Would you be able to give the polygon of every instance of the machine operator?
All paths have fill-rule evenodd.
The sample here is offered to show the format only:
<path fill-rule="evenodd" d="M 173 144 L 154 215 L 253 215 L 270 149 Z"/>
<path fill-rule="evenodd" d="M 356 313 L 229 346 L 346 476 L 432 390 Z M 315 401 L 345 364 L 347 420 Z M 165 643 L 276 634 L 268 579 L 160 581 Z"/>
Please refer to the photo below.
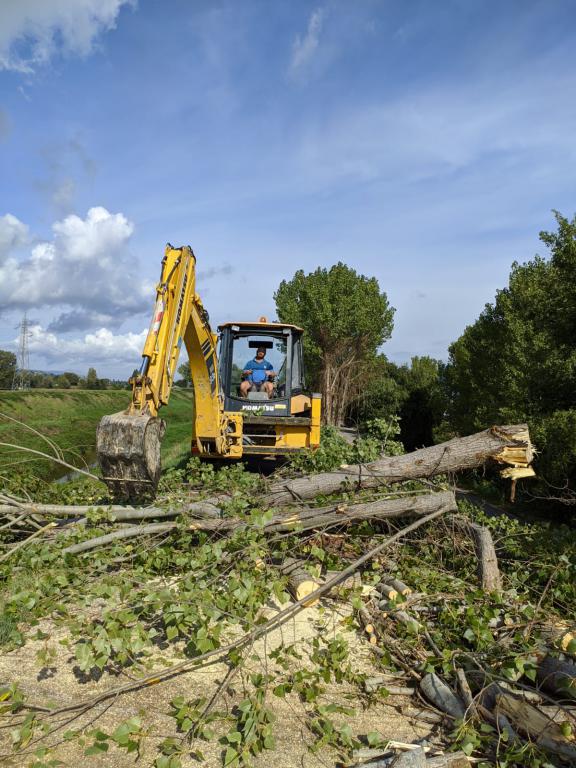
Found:
<path fill-rule="evenodd" d="M 259 347 L 254 358 L 246 363 L 245 368 L 242 373 L 244 379 L 240 385 L 240 392 L 242 397 L 247 398 L 250 391 L 264 391 L 270 399 L 273 397 L 274 387 L 272 380 L 276 375 L 270 362 L 265 359 L 266 350 L 265 347 Z"/>

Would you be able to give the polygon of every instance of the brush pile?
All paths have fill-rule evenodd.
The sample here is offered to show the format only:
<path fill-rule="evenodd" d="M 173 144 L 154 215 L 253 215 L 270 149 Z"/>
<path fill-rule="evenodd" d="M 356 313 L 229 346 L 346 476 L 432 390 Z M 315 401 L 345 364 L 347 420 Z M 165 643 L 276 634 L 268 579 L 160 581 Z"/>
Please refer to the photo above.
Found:
<path fill-rule="evenodd" d="M 321 472 L 260 478 L 237 467 L 218 472 L 201 465 L 166 478 L 156 504 L 142 508 L 101 503 L 49 504 L 1 493 L 4 638 L 0 638 L 8 649 L 29 644 L 33 625 L 41 622 L 40 634 L 59 636 L 79 677 L 101 681 L 88 697 L 79 689 L 41 700 L 13 667 L 2 696 L 13 745 L 2 750 L 6 759 L 36 759 L 37 768 L 62 755 L 62 737 L 99 766 L 110 746 L 125 751 L 127 766 L 141 752 L 147 765 L 176 768 L 197 758 L 229 766 L 258 765 L 275 746 L 279 716 L 270 701 L 298 702 L 313 754 L 322 754 L 323 764 L 386 766 L 545 765 L 576 765 L 575 717 L 576 683 L 576 641 L 554 595 L 562 566 L 510 578 L 510 563 L 518 558 L 517 541 L 495 540 L 491 531 L 512 524 L 506 517 L 494 524 L 458 504 L 450 480 L 458 471 L 494 464 L 513 482 L 531 475 L 532 447 L 526 425 L 495 428 L 419 451 Z M 173 724 L 172 736 L 146 722 L 141 704 L 150 684 L 174 693 L 166 707 Z M 331 629 L 288 643 L 282 634 L 288 624 L 307 614 L 319 625 L 330 615 Z M 191 695 L 185 680 L 217 661 L 225 671 L 209 693 Z M 384 705 L 426 732 L 426 738 L 399 739 L 382 720 Z M 380 726 L 364 732 L 351 726 L 356 710 L 379 713 Z M 121 699 L 134 714 L 113 728 L 100 726 Z M 53 645 L 44 638 L 43 670 L 57 669 Z M 220 744 L 206 758 L 206 744 Z"/>

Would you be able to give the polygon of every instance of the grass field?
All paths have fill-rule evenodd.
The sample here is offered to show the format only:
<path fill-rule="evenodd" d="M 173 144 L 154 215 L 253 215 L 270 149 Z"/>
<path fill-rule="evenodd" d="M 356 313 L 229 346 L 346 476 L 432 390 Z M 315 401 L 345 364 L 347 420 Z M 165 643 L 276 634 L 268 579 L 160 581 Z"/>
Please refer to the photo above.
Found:
<path fill-rule="evenodd" d="M 24 392 L 0 391 L 0 443 L 10 443 L 50 453 L 54 453 L 41 435 L 57 444 L 68 462 L 76 466 L 91 465 L 95 459 L 95 430 L 101 416 L 123 410 L 129 402 L 130 394 L 127 390 L 33 390 Z M 162 415 L 167 422 L 167 429 L 163 444 L 163 464 L 167 467 L 175 465 L 189 453 L 193 400 L 192 391 L 174 390 L 168 407 L 162 410 Z M 46 480 L 58 478 L 69 471 L 53 462 L 22 451 L 0 445 L 0 476 L 28 469 Z M 6 416 L 19 421 L 36 430 L 38 434 L 8 420 Z"/>

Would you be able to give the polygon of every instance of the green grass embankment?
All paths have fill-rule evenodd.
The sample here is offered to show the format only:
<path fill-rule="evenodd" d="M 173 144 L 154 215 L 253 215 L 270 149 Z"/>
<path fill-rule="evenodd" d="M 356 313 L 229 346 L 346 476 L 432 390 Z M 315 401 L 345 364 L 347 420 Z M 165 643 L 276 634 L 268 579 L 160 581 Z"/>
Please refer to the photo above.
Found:
<path fill-rule="evenodd" d="M 68 463 L 80 467 L 95 462 L 95 429 L 101 417 L 124 409 L 129 404 L 130 394 L 127 390 L 32 390 L 22 392 L 0 391 L 0 413 L 15 419 L 37 431 L 39 435 L 0 416 L 0 443 L 9 443 L 49 453 L 54 452 L 40 434 L 57 444 Z M 193 403 L 192 391 L 174 390 L 168 407 L 162 410 L 162 416 L 167 422 L 167 430 L 163 445 L 163 464 L 173 466 L 189 452 Z M 55 479 L 69 472 L 65 467 L 27 452 L 0 446 L 0 475 L 5 477 L 12 473 L 31 472 L 45 480 Z"/>

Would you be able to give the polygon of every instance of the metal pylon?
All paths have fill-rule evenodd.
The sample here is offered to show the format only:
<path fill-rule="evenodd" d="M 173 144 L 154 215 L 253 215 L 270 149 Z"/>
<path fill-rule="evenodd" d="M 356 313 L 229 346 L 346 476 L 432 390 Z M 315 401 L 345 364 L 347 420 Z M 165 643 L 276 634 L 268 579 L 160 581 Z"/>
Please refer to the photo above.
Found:
<path fill-rule="evenodd" d="M 30 323 L 25 312 L 23 319 L 19 325 L 20 332 L 17 359 L 17 365 L 14 376 L 12 390 L 24 390 L 30 388 L 30 370 L 28 340 L 31 336 L 30 327 Z"/>

